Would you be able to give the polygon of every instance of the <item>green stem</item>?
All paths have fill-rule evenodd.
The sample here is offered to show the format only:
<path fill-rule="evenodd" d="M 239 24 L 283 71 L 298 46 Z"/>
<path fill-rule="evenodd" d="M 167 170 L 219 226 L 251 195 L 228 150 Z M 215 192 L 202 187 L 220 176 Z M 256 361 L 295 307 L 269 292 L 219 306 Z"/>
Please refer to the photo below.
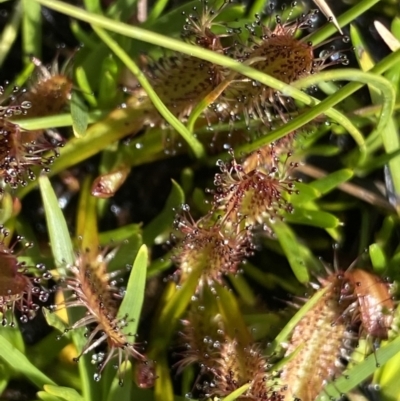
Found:
<path fill-rule="evenodd" d="M 191 148 L 196 157 L 199 158 L 203 157 L 205 153 L 203 146 L 188 130 L 169 110 L 162 102 L 143 73 L 137 65 L 119 45 L 103 30 L 95 26 L 91 26 L 98 35 L 121 60 L 126 66 L 136 77 L 141 85 L 148 95 L 155 107 L 168 123 L 181 135 Z"/>

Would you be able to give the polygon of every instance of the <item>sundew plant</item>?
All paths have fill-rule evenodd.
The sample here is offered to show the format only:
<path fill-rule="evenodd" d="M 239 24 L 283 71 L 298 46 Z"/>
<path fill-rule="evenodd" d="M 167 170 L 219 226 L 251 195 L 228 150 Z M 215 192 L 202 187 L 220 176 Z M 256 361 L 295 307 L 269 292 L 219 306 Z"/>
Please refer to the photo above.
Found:
<path fill-rule="evenodd" d="M 326 1 L 231 0 L 2 0 L 0 6 L 0 100 L 0 398 L 5 400 L 80 401 L 172 401 L 195 400 L 255 401 L 400 400 L 400 349 L 397 283 L 400 279 L 400 141 L 399 137 L 400 23 L 397 0 Z"/>

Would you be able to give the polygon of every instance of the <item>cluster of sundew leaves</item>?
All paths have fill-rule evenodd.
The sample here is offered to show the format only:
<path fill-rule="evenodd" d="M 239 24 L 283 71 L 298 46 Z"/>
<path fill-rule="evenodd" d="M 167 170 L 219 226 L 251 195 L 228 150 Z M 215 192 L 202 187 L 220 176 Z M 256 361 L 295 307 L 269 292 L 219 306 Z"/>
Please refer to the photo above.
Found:
<path fill-rule="evenodd" d="M 338 230 L 335 231 L 338 225 L 338 220 L 335 220 L 333 215 L 329 214 L 321 215 L 322 211 L 318 211 L 318 206 L 315 201 L 325 193 L 336 186 L 343 181 L 348 180 L 351 175 L 348 170 L 343 170 L 332 176 L 328 176 L 325 181 L 321 180 L 313 186 L 303 185 L 305 186 L 299 186 L 304 190 L 299 195 L 296 202 L 296 195 L 290 201 L 282 197 L 274 198 L 274 201 L 278 201 L 278 211 L 282 210 L 280 206 L 288 205 L 292 202 L 295 203 L 294 213 L 290 215 L 286 216 L 286 221 L 290 222 L 290 219 L 295 222 L 304 224 L 306 220 L 305 218 L 305 211 L 309 217 L 311 214 L 313 217 L 307 218 L 315 224 L 312 224 L 330 230 L 330 235 L 334 237 L 338 238 Z M 61 158 L 59 163 L 57 166 L 57 161 L 53 174 L 62 170 L 66 167 L 88 157 L 91 152 L 96 151 L 119 137 L 119 135 L 123 136 L 126 135 L 126 131 L 117 129 L 127 125 L 125 122 L 134 120 L 135 115 L 133 112 L 124 119 L 125 114 L 123 110 L 118 110 L 113 114 L 111 119 L 105 119 L 103 127 L 101 120 L 98 125 L 94 124 L 93 127 L 97 127 L 92 131 L 99 136 L 89 134 L 89 130 L 85 136 L 76 140 L 77 141 L 71 140 L 67 147 L 65 154 L 64 159 Z M 156 396 L 162 394 L 163 399 L 168 398 L 168 394 L 171 395 L 171 391 L 168 392 L 168 381 L 169 373 L 165 373 L 166 361 L 164 361 L 160 352 L 160 339 L 157 335 L 157 326 L 163 327 L 169 325 L 174 326 L 170 324 L 181 316 L 186 306 L 185 296 L 189 298 L 198 290 L 199 278 L 196 274 L 192 274 L 185 278 L 185 283 L 181 283 L 183 291 L 180 291 L 179 295 L 171 298 L 164 310 L 160 313 L 160 317 L 154 325 L 155 329 L 153 334 L 154 340 L 153 342 L 155 345 L 150 344 L 150 352 L 151 352 L 158 357 L 156 359 L 158 363 L 157 370 L 159 373 L 159 379 L 156 383 L 156 388 L 155 392 Z M 251 109 L 249 113 L 244 113 L 245 121 L 245 127 L 251 125 L 252 125 L 251 117 L 255 116 L 261 120 L 261 126 L 263 127 L 265 122 L 267 122 L 268 131 L 271 131 L 274 125 L 280 125 L 280 120 L 288 121 L 291 112 L 292 102 L 287 105 L 283 103 L 281 105 L 281 98 L 275 95 L 280 93 L 272 91 L 273 95 L 272 96 L 270 89 L 263 94 L 265 96 L 262 100 L 268 107 L 272 105 L 272 108 L 266 112 L 266 119 L 261 117 L 264 117 L 265 110 L 258 111 L 258 104 L 249 103 L 248 105 Z M 307 277 L 304 276 L 307 269 L 304 269 L 299 262 L 299 255 L 308 262 L 312 262 L 312 258 L 307 254 L 308 248 L 300 245 L 296 242 L 296 238 L 292 230 L 283 222 L 278 221 L 274 226 L 274 231 L 296 274 L 301 281 L 307 281 Z M 238 311 L 227 310 L 226 306 L 230 305 L 232 309 L 236 301 L 234 297 L 227 298 L 228 296 L 221 290 L 219 297 L 225 299 L 220 310 L 221 314 L 225 315 L 225 319 L 230 327 L 225 329 L 226 331 L 230 330 L 231 331 L 227 336 L 231 339 L 231 343 L 227 343 L 226 347 L 231 347 L 240 353 L 241 348 L 244 355 L 244 362 L 246 359 L 244 348 L 245 348 L 244 344 L 250 344 L 251 342 L 246 326 L 241 324 L 240 313 L 235 313 Z M 230 217 L 236 215 L 232 222 L 227 219 L 223 219 L 224 213 L 221 212 L 221 207 L 214 205 L 213 208 L 213 216 L 210 215 L 206 225 L 199 228 L 206 228 L 206 229 L 218 227 L 216 221 L 218 221 L 218 216 L 222 216 L 219 218 L 222 224 L 227 224 L 223 228 L 225 232 L 229 224 L 237 230 L 231 230 L 231 233 L 236 234 L 239 239 L 242 235 L 243 241 L 236 244 L 241 253 L 238 254 L 241 256 L 245 256 L 248 251 L 243 252 L 243 249 L 248 249 L 248 240 L 247 236 L 253 234 L 247 234 L 252 231 L 254 222 L 247 224 L 245 218 L 236 214 L 232 213 Z M 236 208 L 238 204 L 237 200 L 238 198 L 234 196 L 230 198 L 227 196 L 233 192 L 229 192 L 225 184 L 230 183 L 235 187 L 236 183 L 240 183 L 242 178 L 251 178 L 246 176 L 256 168 L 245 169 L 246 164 L 252 164 L 244 162 L 243 165 L 244 169 L 242 170 L 241 165 L 235 162 L 231 164 L 224 164 L 221 166 L 223 170 L 221 175 L 225 175 L 222 181 L 222 186 L 225 190 L 225 203 L 220 200 L 219 204 L 223 206 L 232 203 Z M 219 46 L 219 36 L 212 32 L 205 30 L 200 30 L 200 41 L 199 36 L 195 36 L 194 42 L 199 49 L 204 47 L 213 51 L 218 55 L 219 54 L 224 53 Z M 209 103 L 215 103 L 216 98 L 219 103 L 218 97 L 219 91 L 223 92 L 226 88 L 223 86 L 226 85 L 229 90 L 230 84 L 229 80 L 234 78 L 230 76 L 230 69 L 228 72 L 228 81 L 221 82 L 222 86 L 215 88 L 216 92 L 211 94 L 213 95 L 204 102 L 204 107 Z M 150 160 L 157 158 L 164 157 L 162 151 L 156 150 L 161 148 L 154 148 L 154 155 L 150 152 L 139 160 L 139 162 L 135 161 L 135 163 L 140 163 L 146 160 Z M 158 231 L 152 227 L 153 231 L 149 230 L 144 232 L 144 236 L 147 240 L 146 243 L 151 244 L 156 236 L 154 233 Z M 162 120 L 157 120 L 150 112 L 150 121 L 139 121 L 139 125 L 154 124 L 163 126 Z M 231 48 L 240 55 L 241 59 L 245 63 L 248 58 L 245 50 L 232 47 Z M 147 148 L 143 138 L 133 143 L 133 149 L 138 144 L 137 149 L 144 149 L 145 153 Z M 105 131 L 100 129 L 110 123 L 116 133 L 113 135 L 106 135 Z M 124 157 L 122 150 L 123 167 L 126 168 L 126 166 L 130 167 L 131 162 L 125 161 L 128 159 L 132 159 L 132 154 L 129 154 L 129 157 Z M 128 110 L 131 104 L 133 109 L 140 109 L 140 105 L 136 102 L 134 97 L 131 99 L 133 103 L 127 102 Z M 63 392 L 48 387 L 46 391 L 51 394 L 60 396 Z M 217 272 L 212 278 L 212 280 L 218 280 L 214 287 L 218 287 L 218 281 L 222 277 L 220 272 Z M 169 285 L 165 293 L 165 299 L 166 301 L 171 294 L 171 288 L 174 285 Z M 222 258 L 217 264 L 220 265 L 230 267 L 224 263 L 226 253 L 222 252 Z M 250 188 L 254 191 L 255 183 L 249 179 L 249 185 L 245 186 L 246 191 Z M 233 107 L 231 103 L 235 103 L 238 99 L 237 97 L 233 97 L 230 104 L 228 97 L 227 105 L 228 104 L 227 108 Z M 228 132 L 231 132 L 235 122 L 230 122 L 228 117 Z M 80 155 L 70 158 L 72 150 L 75 150 L 74 154 L 79 154 L 75 151 L 78 149 L 82 151 Z M 100 145 L 94 146 L 96 142 L 100 142 L 99 138 L 107 137 L 107 140 Z M 181 114 L 176 116 L 185 123 L 188 120 L 186 116 Z M 106 38 L 108 36 L 104 36 L 104 32 L 98 31 L 102 35 L 102 38 L 109 44 L 114 43 Z M 160 66 L 157 65 L 153 71 L 155 79 L 159 71 L 160 73 Z M 149 74 L 148 75 L 151 84 L 153 83 L 157 93 L 157 82 L 152 82 L 153 75 Z M 257 357 L 259 350 L 251 347 L 247 350 L 252 349 L 251 353 Z M 390 102 L 389 98 L 391 93 L 385 93 L 386 98 L 385 103 L 387 106 Z M 69 256 L 60 251 L 63 257 L 59 260 L 69 260 L 70 254 Z M 226 394 L 234 389 L 225 381 L 225 383 L 227 390 Z M 222 119 L 224 122 L 226 110 L 224 105 L 222 108 Z M 270 116 L 274 117 L 277 116 L 277 121 L 272 124 L 269 120 Z M 81 144 L 84 145 L 88 143 L 87 147 L 92 148 L 89 153 L 83 145 L 82 149 L 79 148 Z M 49 225 L 49 231 L 54 230 L 55 228 L 50 220 Z M 253 63 L 257 66 L 258 60 L 248 61 L 251 67 Z M 211 242 L 217 243 L 219 241 L 214 241 L 216 237 L 212 234 L 210 238 Z M 172 328 L 168 326 L 166 338 L 170 338 L 169 334 Z M 75 128 L 79 125 L 76 114 L 74 122 Z M 174 258 L 177 262 L 178 268 L 180 263 L 179 256 Z M 279 166 L 285 166 L 285 161 L 280 160 Z M 161 349 L 164 353 L 167 348 L 165 345 L 164 349 L 161 341 Z M 156 139 L 161 143 L 162 137 L 156 135 Z M 247 82 L 243 81 L 238 83 L 243 87 Z M 379 124 L 384 120 L 381 117 L 378 124 L 382 128 L 383 124 Z M 57 243 L 57 240 L 53 238 L 52 242 L 53 246 Z M 206 386 L 205 390 L 208 394 L 212 394 Z M 254 220 L 259 224 L 261 223 L 257 220 L 262 217 L 254 218 Z M 85 399 L 88 395 L 87 386 L 85 392 Z M 111 183 L 111 188 L 110 192 L 112 195 L 114 191 Z M 374 254 L 382 257 L 383 252 Z M 173 58 L 167 58 L 167 61 L 173 62 Z M 267 173 L 263 175 L 270 175 L 271 171 L 269 169 Z M 215 234 L 220 234 L 218 230 L 214 230 Z M 243 111 L 247 111 L 247 107 L 246 110 L 239 110 L 239 115 Z M 236 265 L 231 272 L 236 272 Z M 237 327 L 232 326 L 232 322 L 236 323 Z M 128 129 L 130 130 L 134 127 L 128 125 Z M 378 247 L 373 247 L 376 249 L 381 250 L 378 243 Z M 143 92 L 139 91 L 146 98 L 147 96 Z M 168 101 L 162 98 L 167 105 L 168 107 Z M 188 238 L 187 244 L 190 245 L 190 238 Z M 194 82 L 196 88 L 198 88 L 198 83 Z M 239 343 L 239 351 L 235 349 Z M 266 397 L 271 397 L 273 396 L 267 393 Z M 285 186 L 285 189 L 292 190 L 291 188 Z M 260 128 L 256 126 L 257 132 L 259 132 Z M 384 162 L 390 159 L 389 157 L 382 161 Z M 166 67 L 169 68 L 171 65 L 167 63 Z M 190 222 L 193 226 L 198 223 Z M 85 373 L 81 373 L 83 378 L 85 377 Z M 232 376 L 233 380 L 236 382 L 235 376 Z M 284 81 L 286 80 L 281 77 L 277 77 Z M 382 258 L 379 262 L 382 267 Z M 235 330 L 240 332 L 239 336 L 235 331 Z M 52 214 L 48 211 L 48 217 Z M 191 122 L 189 117 L 188 126 Z M 368 82 L 373 85 L 372 80 Z M 145 105 L 150 103 L 144 101 Z M 218 109 L 217 108 L 217 113 L 221 113 Z M 286 124 L 281 128 L 285 129 Z M 274 178 L 272 175 L 267 178 Z M 388 231 L 386 229 L 385 234 L 387 235 Z M 114 50 L 119 48 L 114 46 Z M 174 114 L 174 109 L 170 111 Z M 284 169 L 284 173 L 289 170 Z M 277 172 L 282 174 L 282 170 Z M 64 249 L 61 245 L 59 249 Z M 171 123 L 172 119 L 167 121 Z M 53 203 L 52 205 L 53 209 L 55 206 Z M 231 252 L 228 247 L 228 253 Z M 240 379 L 246 380 L 245 377 Z M 268 38 L 268 30 L 266 35 Z M 98 102 L 95 106 L 99 106 Z M 208 109 L 206 114 L 210 112 Z M 242 223 L 243 227 L 239 227 Z M 252 248 L 249 252 L 253 252 Z M 221 255 L 218 251 L 217 255 Z M 195 256 L 193 260 L 197 260 Z M 267 146 L 265 149 L 270 149 Z M 237 115 L 235 112 L 233 116 Z M 280 177 L 285 178 L 284 175 Z M 222 274 L 227 273 L 223 271 Z M 68 7 L 64 12 L 69 9 Z M 288 155 L 286 154 L 283 159 Z M 362 79 L 361 77 L 356 79 Z M 109 104 L 112 104 L 111 100 Z M 211 108 L 211 114 L 213 111 Z M 121 157 L 119 153 L 118 157 Z M 305 205 L 307 207 L 301 207 Z M 320 212 L 319 214 L 314 212 Z M 227 271 L 230 271 L 228 267 Z M 218 371 L 216 376 L 218 377 Z M 226 380 L 226 377 L 222 379 Z M 246 391 L 249 389 L 243 389 Z M 262 398 L 264 395 L 260 395 Z M 90 98 L 89 94 L 87 97 Z M 216 204 L 219 202 L 215 201 Z M 380 88 L 382 91 L 382 86 Z M 85 92 L 90 93 L 90 91 Z M 222 192 L 224 195 L 224 190 Z"/>
<path fill-rule="evenodd" d="M 52 71 L 47 70 L 38 59 L 32 57 L 32 62 L 36 67 L 36 72 L 33 77 L 29 89 L 21 89 L 14 87 L 11 91 L 13 95 L 9 94 L 11 88 L 1 88 L 2 101 L 1 112 L 1 173 L 2 187 L 9 187 L 13 189 L 26 186 L 28 182 L 36 179 L 38 170 L 34 167 L 40 167 L 43 172 L 49 172 L 49 168 L 58 156 L 57 148 L 61 146 L 63 142 L 58 135 L 52 135 L 42 130 L 27 130 L 22 128 L 18 122 L 28 117 L 41 117 L 60 113 L 67 104 L 72 84 L 68 77 L 57 72 L 58 66 L 55 61 Z"/>

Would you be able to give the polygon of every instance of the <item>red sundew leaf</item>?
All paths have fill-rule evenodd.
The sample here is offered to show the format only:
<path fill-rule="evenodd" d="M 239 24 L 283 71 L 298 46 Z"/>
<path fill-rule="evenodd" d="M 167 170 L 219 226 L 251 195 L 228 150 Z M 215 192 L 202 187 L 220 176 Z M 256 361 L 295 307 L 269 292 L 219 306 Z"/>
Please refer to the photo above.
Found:
<path fill-rule="evenodd" d="M 18 269 L 19 267 L 18 262 L 15 256 L 6 254 L 0 254 L 0 261 L 1 265 L 0 274 L 0 296 L 13 295 L 23 291 L 24 287 L 26 284 L 24 280 L 20 276 L 18 273 Z"/>

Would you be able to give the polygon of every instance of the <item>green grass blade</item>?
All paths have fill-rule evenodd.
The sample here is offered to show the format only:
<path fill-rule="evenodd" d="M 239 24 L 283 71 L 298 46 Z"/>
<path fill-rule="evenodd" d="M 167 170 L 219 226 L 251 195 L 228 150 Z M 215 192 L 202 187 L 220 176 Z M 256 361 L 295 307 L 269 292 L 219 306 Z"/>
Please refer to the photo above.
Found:
<path fill-rule="evenodd" d="M 398 338 L 376 351 L 376 355 L 372 354 L 368 356 L 365 360 L 351 369 L 339 378 L 325 387 L 322 394 L 318 397 L 316 401 L 328 401 L 334 398 L 340 398 L 342 394 L 345 394 L 351 390 L 374 373 L 377 368 L 376 363 L 378 360 L 380 365 L 383 365 L 400 351 L 400 337 L 396 337 Z"/>
<path fill-rule="evenodd" d="M 148 251 L 146 245 L 142 245 L 138 252 L 133 264 L 126 290 L 124 297 L 118 312 L 118 318 L 124 318 L 128 315 L 128 323 L 124 331 L 132 333 L 136 333 L 140 318 L 140 315 L 144 299 L 144 295 L 148 260 Z"/>
<path fill-rule="evenodd" d="M 25 59 L 25 63 L 29 63 L 28 55 L 29 56 L 33 55 L 40 58 L 41 56 L 42 34 L 41 24 L 42 26 L 41 8 L 39 4 L 35 3 L 30 0 L 22 0 L 23 11 L 22 30 L 22 39 L 24 56 L 28 58 Z"/>
<path fill-rule="evenodd" d="M 21 23 L 22 15 L 22 11 L 21 2 L 16 2 L 14 8 L 10 21 L 7 24 L 3 29 L 2 34 L 0 40 L 0 66 L 2 66 L 6 58 L 18 35 L 18 31 Z"/>
<path fill-rule="evenodd" d="M 304 261 L 302 257 L 301 245 L 299 244 L 298 240 L 290 227 L 283 222 L 277 218 L 271 226 L 290 264 L 294 274 L 301 283 L 309 282 L 309 276 L 307 268 L 304 264 Z"/>
<path fill-rule="evenodd" d="M 0 335 L 0 357 L 6 362 L 14 369 L 22 374 L 39 388 L 41 388 L 46 384 L 56 384 L 32 364 L 23 353 L 22 353 L 16 348 L 4 337 Z"/>
<path fill-rule="evenodd" d="M 80 98 L 77 93 L 73 91 L 71 101 L 71 111 L 72 125 L 75 136 L 78 137 L 84 136 L 88 125 L 88 112 L 87 107 Z"/>
<path fill-rule="evenodd" d="M 305 315 L 305 314 L 311 310 L 324 295 L 328 291 L 329 287 L 327 287 L 315 293 L 312 297 L 293 317 L 285 326 L 278 335 L 275 339 L 267 348 L 268 355 L 277 351 L 278 348 L 281 347 L 281 344 L 286 342 L 292 332 L 296 326 Z"/>
<path fill-rule="evenodd" d="M 71 240 L 67 225 L 64 217 L 59 205 L 57 197 L 54 192 L 49 179 L 45 176 L 41 176 L 39 179 L 39 184 L 46 216 L 46 220 L 53 254 L 58 271 L 64 276 L 66 275 L 66 265 L 72 265 L 75 261 L 75 257 Z"/>
<path fill-rule="evenodd" d="M 330 213 L 324 211 L 318 210 L 311 210 L 306 207 L 295 207 L 292 213 L 285 216 L 285 221 L 291 223 L 308 225 L 326 229 L 329 228 L 335 228 L 340 225 L 340 221 L 337 217 Z"/>
<path fill-rule="evenodd" d="M 249 389 L 250 385 L 251 384 L 245 384 L 240 387 L 232 392 L 232 393 L 222 399 L 221 401 L 232 401 L 236 400 Z"/>
<path fill-rule="evenodd" d="M 128 400 L 132 399 L 131 396 L 132 384 L 133 384 L 131 379 L 132 373 L 132 366 L 129 361 L 121 365 L 122 374 L 128 379 L 124 381 L 124 385 L 122 386 L 119 384 L 120 380 L 118 372 L 112 381 L 111 386 L 108 390 L 108 394 L 104 394 L 106 401 L 115 401 Z"/>
<path fill-rule="evenodd" d="M 342 170 L 338 170 L 324 177 L 314 181 L 309 184 L 310 186 L 321 194 L 321 196 L 326 194 L 335 189 L 339 185 L 351 179 L 354 175 L 351 169 L 343 169 Z"/>

